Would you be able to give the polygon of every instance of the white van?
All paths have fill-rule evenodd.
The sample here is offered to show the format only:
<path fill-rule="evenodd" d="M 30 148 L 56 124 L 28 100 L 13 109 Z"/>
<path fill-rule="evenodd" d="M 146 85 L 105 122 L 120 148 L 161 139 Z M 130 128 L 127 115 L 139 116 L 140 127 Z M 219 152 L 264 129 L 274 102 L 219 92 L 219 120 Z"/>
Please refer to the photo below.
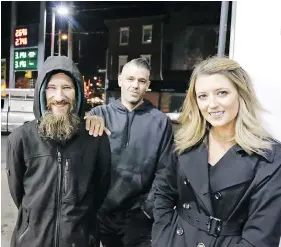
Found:
<path fill-rule="evenodd" d="M 22 125 L 27 122 L 31 121 L 35 119 L 33 111 L 34 89 L 6 89 L 1 92 L 1 94 L 6 94 L 7 96 L 1 98 L 1 132 L 12 132 L 16 128 Z"/>

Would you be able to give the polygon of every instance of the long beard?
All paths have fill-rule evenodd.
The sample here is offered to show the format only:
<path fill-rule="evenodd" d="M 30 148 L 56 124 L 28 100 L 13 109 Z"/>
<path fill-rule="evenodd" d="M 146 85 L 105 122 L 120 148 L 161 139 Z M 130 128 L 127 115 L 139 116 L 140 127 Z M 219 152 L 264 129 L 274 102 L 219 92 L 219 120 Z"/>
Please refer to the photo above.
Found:
<path fill-rule="evenodd" d="M 41 116 L 39 127 L 39 135 L 45 140 L 53 140 L 57 142 L 58 143 L 64 144 L 67 140 L 69 140 L 79 131 L 80 125 L 81 120 L 77 114 L 72 113 L 68 113 L 64 115 L 58 116 L 53 115 L 51 111 L 49 109 L 42 118 Z"/>

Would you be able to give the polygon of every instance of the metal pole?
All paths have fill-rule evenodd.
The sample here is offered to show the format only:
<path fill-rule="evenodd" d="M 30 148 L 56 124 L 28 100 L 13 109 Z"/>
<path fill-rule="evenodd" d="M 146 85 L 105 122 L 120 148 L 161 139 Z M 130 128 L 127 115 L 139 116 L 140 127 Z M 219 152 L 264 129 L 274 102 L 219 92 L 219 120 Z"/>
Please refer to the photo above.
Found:
<path fill-rule="evenodd" d="M 226 39 L 227 27 L 228 11 L 229 1 L 222 1 L 221 8 L 220 24 L 219 37 L 218 52 L 218 56 L 223 57 L 225 53 L 225 47 Z"/>
<path fill-rule="evenodd" d="M 51 56 L 54 56 L 54 51 L 55 35 L 55 9 L 53 6 L 52 11 L 52 23 L 51 38 Z"/>
<path fill-rule="evenodd" d="M 59 30 L 58 33 L 58 55 L 61 56 L 61 30 Z"/>
<path fill-rule="evenodd" d="M 79 45 L 78 43 L 79 47 L 78 46 L 79 50 L 79 55 L 78 53 L 79 57 L 79 63 L 80 65 L 81 55 L 81 40 L 79 38 Z"/>
<path fill-rule="evenodd" d="M 237 2 L 235 1 L 233 1 L 232 4 L 231 21 L 231 27 L 230 40 L 229 57 L 229 58 L 234 59 L 234 51 L 235 35 L 236 19 Z"/>
<path fill-rule="evenodd" d="M 44 62 L 45 58 L 45 44 L 46 26 L 46 3 L 45 1 L 41 1 L 40 4 L 40 18 L 39 35 L 38 52 L 38 68 L 37 68 L 39 71 Z"/>
<path fill-rule="evenodd" d="M 73 43 L 72 38 L 72 25 L 69 20 L 68 25 L 68 56 L 71 60 L 72 58 L 72 47 Z"/>
<path fill-rule="evenodd" d="M 17 16 L 16 2 L 14 1 L 12 1 L 11 18 L 11 35 L 10 52 L 10 60 L 9 77 L 9 88 L 15 88 L 15 82 L 14 65 L 14 30 L 16 26 L 17 18 L 16 14 Z"/>
<path fill-rule="evenodd" d="M 109 49 L 107 49 L 106 52 L 106 67 L 105 80 L 104 95 L 105 104 L 109 103 L 108 102 L 107 95 L 108 97 L 107 92 L 109 84 L 108 75 L 108 65 L 109 53 Z"/>

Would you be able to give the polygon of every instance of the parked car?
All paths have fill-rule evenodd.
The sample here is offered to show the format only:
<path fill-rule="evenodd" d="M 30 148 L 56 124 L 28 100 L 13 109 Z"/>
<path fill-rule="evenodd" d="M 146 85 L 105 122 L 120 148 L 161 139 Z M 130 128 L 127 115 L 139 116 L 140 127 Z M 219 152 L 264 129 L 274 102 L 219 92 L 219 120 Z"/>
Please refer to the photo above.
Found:
<path fill-rule="evenodd" d="M 2 94 L 6 94 L 7 96 L 1 98 L 1 132 L 12 132 L 16 128 L 22 125 L 27 122 L 31 121 L 35 119 L 33 112 L 34 89 L 6 89 L 2 91 Z"/>

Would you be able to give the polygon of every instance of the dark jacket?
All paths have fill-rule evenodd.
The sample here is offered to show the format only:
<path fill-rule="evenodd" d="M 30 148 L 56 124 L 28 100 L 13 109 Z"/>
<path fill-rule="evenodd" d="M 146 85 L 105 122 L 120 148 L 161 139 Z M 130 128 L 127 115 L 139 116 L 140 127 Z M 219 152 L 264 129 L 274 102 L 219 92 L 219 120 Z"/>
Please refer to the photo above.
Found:
<path fill-rule="evenodd" d="M 81 123 L 80 129 L 76 135 L 64 145 L 60 145 L 55 142 L 41 139 L 38 133 L 38 122 L 45 108 L 44 87 L 51 72 L 58 69 L 70 74 L 75 81 L 77 94 L 77 111 L 83 119 L 83 80 L 78 70 L 71 60 L 65 57 L 50 57 L 44 64 L 36 84 L 34 107 L 34 113 L 37 120 L 25 124 L 12 132 L 8 137 L 7 156 L 8 181 L 11 194 L 14 201 L 19 210 L 17 223 L 13 234 L 11 247 L 90 247 L 94 242 L 94 232 L 96 213 L 105 198 L 110 182 L 110 148 L 108 138 L 104 136 L 97 138 L 91 137 L 85 129 L 85 123 Z"/>
<path fill-rule="evenodd" d="M 170 161 L 172 154 L 172 146 L 173 140 L 172 127 L 171 123 L 166 115 L 158 110 L 147 100 L 134 110 L 130 112 L 122 105 L 120 100 L 117 100 L 109 105 L 99 106 L 94 108 L 88 113 L 91 115 L 98 115 L 104 117 L 106 126 L 113 134 L 109 137 L 112 155 L 112 163 L 111 186 L 102 208 L 105 212 L 141 208 L 153 219 L 152 211 L 156 181 L 154 176 Z"/>
<path fill-rule="evenodd" d="M 208 170 L 208 152 L 206 147 L 202 142 L 199 146 L 189 149 L 178 157 L 175 155 L 174 160 L 160 176 L 155 197 L 155 220 L 152 233 L 153 247 L 185 247 L 189 246 L 208 247 L 277 247 L 280 240 L 281 226 L 281 144 L 274 144 L 272 151 L 267 152 L 264 156 L 254 155 L 250 156 L 243 149 L 236 145 L 229 150 L 220 161 L 224 164 L 215 164 L 222 166 L 213 177 L 212 192 L 210 193 Z"/>

